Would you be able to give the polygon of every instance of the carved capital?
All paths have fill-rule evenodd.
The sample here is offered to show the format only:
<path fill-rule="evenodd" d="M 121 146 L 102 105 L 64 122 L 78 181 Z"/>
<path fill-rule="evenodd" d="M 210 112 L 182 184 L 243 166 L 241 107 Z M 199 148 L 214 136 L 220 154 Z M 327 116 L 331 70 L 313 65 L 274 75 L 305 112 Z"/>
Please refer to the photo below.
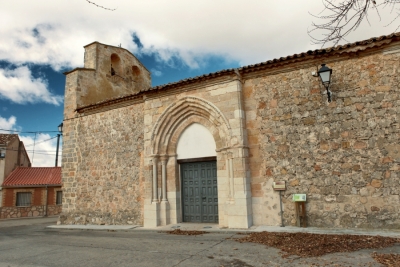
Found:
<path fill-rule="evenodd" d="M 165 155 L 161 155 L 160 158 L 162 165 L 166 165 L 167 162 L 169 158 L 169 155 L 163 154 Z"/>
<path fill-rule="evenodd" d="M 157 164 L 159 157 L 159 155 L 151 155 L 152 159 L 150 161 L 153 165 Z"/>

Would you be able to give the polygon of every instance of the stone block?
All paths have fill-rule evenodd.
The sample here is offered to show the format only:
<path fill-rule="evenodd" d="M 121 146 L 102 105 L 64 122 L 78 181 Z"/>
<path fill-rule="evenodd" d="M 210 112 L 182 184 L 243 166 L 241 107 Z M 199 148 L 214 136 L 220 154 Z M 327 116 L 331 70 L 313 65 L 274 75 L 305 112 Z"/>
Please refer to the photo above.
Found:
<path fill-rule="evenodd" d="M 390 90 L 390 86 L 384 85 L 386 86 L 378 86 L 374 88 L 376 90 L 374 91 L 381 92 L 389 92 Z"/>
<path fill-rule="evenodd" d="M 226 93 L 227 92 L 226 88 L 220 88 L 218 89 L 217 89 L 210 91 L 210 95 L 213 96 L 221 95 Z"/>
<path fill-rule="evenodd" d="M 382 181 L 380 180 L 373 179 L 371 182 L 371 186 L 377 188 L 383 187 L 382 186 Z"/>
<path fill-rule="evenodd" d="M 245 117 L 245 113 L 244 111 L 240 109 L 236 109 L 235 111 L 234 109 L 234 118 L 245 118 L 246 116 Z"/>
<path fill-rule="evenodd" d="M 252 225 L 252 216 L 250 215 L 246 216 L 228 216 L 228 227 L 230 228 L 243 229 L 247 229 L 251 227 Z"/>
<path fill-rule="evenodd" d="M 357 141 L 356 141 L 353 146 L 355 149 L 364 149 L 368 146 L 367 145 L 365 142 Z"/>
<path fill-rule="evenodd" d="M 228 93 L 232 92 L 236 92 L 240 91 L 240 85 L 236 84 L 232 84 L 230 85 L 226 88 L 226 92 Z"/>
<path fill-rule="evenodd" d="M 310 117 L 308 118 L 303 119 L 304 126 L 305 125 L 314 125 L 316 122 L 315 118 Z"/>

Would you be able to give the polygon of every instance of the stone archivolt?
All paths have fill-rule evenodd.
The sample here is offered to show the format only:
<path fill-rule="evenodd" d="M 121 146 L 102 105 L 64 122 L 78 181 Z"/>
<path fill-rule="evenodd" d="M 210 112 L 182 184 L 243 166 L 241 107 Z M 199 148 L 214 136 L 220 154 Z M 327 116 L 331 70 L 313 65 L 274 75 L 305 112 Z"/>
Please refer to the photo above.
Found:
<path fill-rule="evenodd" d="M 152 141 L 152 151 L 154 155 L 159 154 L 175 154 L 176 145 L 182 131 L 191 124 L 197 122 L 208 128 L 214 137 L 218 150 L 229 145 L 231 134 L 231 129 L 227 120 L 218 108 L 209 102 L 203 99 L 195 97 L 185 97 L 180 100 L 170 105 L 159 118 L 156 123 L 153 130 L 151 139 Z"/>
<path fill-rule="evenodd" d="M 145 147 L 149 147 L 148 169 L 152 171 L 147 178 L 147 188 L 153 193 L 147 195 L 144 207 L 144 227 L 152 227 L 181 221 L 181 194 L 179 168 L 177 149 L 178 142 L 181 135 L 187 127 L 194 123 L 199 123 L 209 130 L 215 140 L 218 170 L 218 210 L 219 224 L 224 227 L 239 228 L 248 228 L 251 224 L 251 209 L 250 196 L 247 191 L 248 178 L 246 174 L 247 167 L 245 158 L 247 153 L 243 147 L 233 146 L 242 136 L 238 128 L 232 128 L 230 122 L 240 124 L 234 114 L 241 107 L 235 106 L 236 102 L 227 108 L 224 104 L 219 103 L 224 113 L 217 106 L 202 98 L 193 96 L 186 96 L 170 104 L 158 118 L 153 128 L 149 142 Z M 230 89 L 235 93 L 231 97 L 238 97 L 239 91 Z M 225 115 L 233 117 L 229 123 Z M 167 180 L 174 181 L 167 187 Z M 231 86 L 236 89 L 236 85 Z M 159 175 L 161 170 L 161 180 Z M 234 190 L 238 190 L 235 195 Z"/>

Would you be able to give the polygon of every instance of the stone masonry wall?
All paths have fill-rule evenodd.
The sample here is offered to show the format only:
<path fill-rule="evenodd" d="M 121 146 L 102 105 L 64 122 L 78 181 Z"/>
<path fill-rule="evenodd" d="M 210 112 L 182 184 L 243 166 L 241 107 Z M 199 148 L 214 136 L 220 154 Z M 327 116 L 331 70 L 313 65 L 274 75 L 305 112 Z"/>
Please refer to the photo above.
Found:
<path fill-rule="evenodd" d="M 44 216 L 45 206 L 31 206 L 29 207 L 4 207 L 0 208 L 0 219 L 14 218 L 25 217 L 33 217 Z M 47 216 L 51 216 L 60 214 L 62 209 L 62 205 L 48 205 L 47 208 Z"/>
<path fill-rule="evenodd" d="M 244 92 L 247 126 L 249 138 L 254 224 L 279 224 L 279 194 L 271 189 L 272 181 L 287 181 L 287 191 L 283 192 L 284 220 L 286 225 L 295 225 L 294 206 L 291 199 L 293 193 L 307 193 L 307 201 L 308 225 L 317 227 L 366 228 L 400 228 L 399 204 L 400 182 L 400 127 L 399 123 L 400 109 L 400 54 L 378 51 L 369 55 L 341 58 L 324 58 L 309 67 L 298 66 L 298 69 L 276 74 L 266 74 L 260 77 L 247 79 L 244 85 Z M 333 101 L 329 104 L 318 77 L 312 77 L 311 72 L 316 71 L 316 65 L 326 63 L 333 71 L 332 83 Z"/>
<path fill-rule="evenodd" d="M 64 141 L 62 174 L 63 180 L 63 212 L 59 219 L 62 224 L 143 224 L 142 181 L 142 174 L 141 170 L 143 146 L 143 104 L 137 104 L 127 107 L 119 108 L 94 114 L 71 119 L 64 122 Z"/>

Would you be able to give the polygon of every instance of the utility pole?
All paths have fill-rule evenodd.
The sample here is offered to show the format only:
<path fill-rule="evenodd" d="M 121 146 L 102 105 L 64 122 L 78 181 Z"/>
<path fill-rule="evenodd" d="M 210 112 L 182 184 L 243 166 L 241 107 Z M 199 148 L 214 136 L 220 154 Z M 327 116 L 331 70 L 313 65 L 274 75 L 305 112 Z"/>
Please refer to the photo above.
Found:
<path fill-rule="evenodd" d="M 55 163 L 55 167 L 58 167 L 58 161 L 59 147 L 59 143 L 61 134 L 57 134 L 57 143 L 56 156 Z"/>
<path fill-rule="evenodd" d="M 63 129 L 63 123 L 61 123 L 58 127 L 58 131 L 61 133 L 57 134 L 57 147 L 56 152 L 55 167 L 58 167 L 58 158 L 59 146 L 60 136 L 62 135 Z"/>

